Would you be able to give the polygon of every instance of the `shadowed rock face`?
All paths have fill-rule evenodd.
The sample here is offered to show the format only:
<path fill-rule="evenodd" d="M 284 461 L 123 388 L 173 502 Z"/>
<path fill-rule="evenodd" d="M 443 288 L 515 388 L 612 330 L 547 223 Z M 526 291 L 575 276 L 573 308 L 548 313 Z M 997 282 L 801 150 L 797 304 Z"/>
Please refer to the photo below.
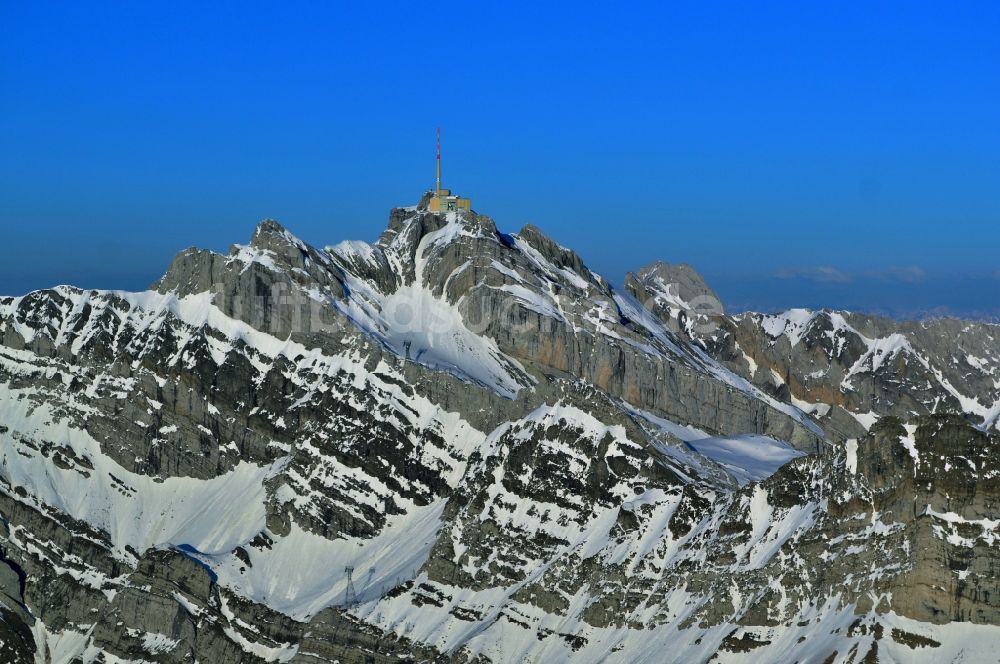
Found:
<path fill-rule="evenodd" d="M 1 547 L 0 552 L 0 658 L 4 661 L 13 664 L 28 664 L 35 661 L 36 644 L 31 629 L 31 617 L 23 602 L 24 588 L 26 577 L 24 571 L 16 561 L 7 558 L 6 547 Z M 0 534 L 6 538 L 9 534 L 0 529 Z"/>
<path fill-rule="evenodd" d="M 715 295 L 691 268 L 658 263 L 637 272 L 619 290 L 534 226 L 505 235 L 483 214 L 430 214 L 423 203 L 394 211 L 376 243 L 348 242 L 318 250 L 269 220 L 226 256 L 192 248 L 177 255 L 166 274 L 143 294 L 61 288 L 0 300 L 0 658 L 10 662 L 79 657 L 163 662 L 352 661 L 663 661 L 704 661 L 721 652 L 732 658 L 823 661 L 833 653 L 887 653 L 900 660 L 919 643 L 945 658 L 956 642 L 935 626 L 958 622 L 984 629 L 997 623 L 995 416 L 1000 353 L 993 328 L 949 321 L 910 325 L 831 312 L 731 316 L 701 305 Z M 772 438 L 769 447 L 809 452 L 762 481 L 739 487 L 738 470 L 686 443 L 711 436 L 719 440 Z M 348 607 L 345 567 L 353 567 L 357 605 Z"/>

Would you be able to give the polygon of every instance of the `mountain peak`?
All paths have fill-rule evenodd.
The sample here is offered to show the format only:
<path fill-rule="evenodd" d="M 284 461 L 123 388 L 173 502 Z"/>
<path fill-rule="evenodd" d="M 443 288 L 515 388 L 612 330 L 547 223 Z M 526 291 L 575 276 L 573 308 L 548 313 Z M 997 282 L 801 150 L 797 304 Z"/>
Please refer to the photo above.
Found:
<path fill-rule="evenodd" d="M 403 238 L 415 248 L 422 238 L 429 233 L 439 230 L 450 224 L 454 224 L 473 234 L 494 237 L 497 233 L 496 225 L 490 217 L 468 210 L 458 210 L 446 212 L 433 212 L 426 205 L 426 195 L 418 205 L 393 208 L 390 212 L 388 224 L 376 243 L 380 246 L 386 247 L 399 242 L 399 238 Z"/>
<path fill-rule="evenodd" d="M 687 264 L 674 264 L 661 261 L 657 261 L 642 268 L 635 274 L 631 273 L 626 275 L 626 289 L 641 302 L 654 302 L 658 308 L 688 310 L 699 308 L 706 302 L 718 307 L 718 314 L 724 313 L 721 301 L 716 293 L 693 267 Z"/>
<path fill-rule="evenodd" d="M 254 238 L 261 234 L 274 233 L 286 233 L 287 229 L 275 219 L 271 218 L 265 218 L 258 223 L 252 237 Z"/>
<path fill-rule="evenodd" d="M 257 225 L 251 238 L 250 247 L 260 250 L 272 251 L 279 254 L 293 254 L 297 252 L 307 252 L 309 248 L 307 244 L 289 231 L 276 220 L 269 218 L 263 220 Z"/>

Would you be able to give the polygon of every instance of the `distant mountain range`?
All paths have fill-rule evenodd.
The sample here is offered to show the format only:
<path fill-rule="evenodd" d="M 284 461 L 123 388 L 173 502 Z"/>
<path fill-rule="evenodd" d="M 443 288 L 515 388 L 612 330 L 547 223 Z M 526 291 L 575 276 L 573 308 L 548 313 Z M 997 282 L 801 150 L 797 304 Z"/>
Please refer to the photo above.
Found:
<path fill-rule="evenodd" d="M 927 274 L 911 278 L 896 277 L 890 272 L 887 276 L 844 275 L 844 279 L 826 280 L 818 279 L 812 272 L 786 271 L 770 275 L 750 274 L 745 275 L 709 274 L 710 280 L 732 312 L 779 312 L 791 307 L 811 306 L 817 308 L 831 308 L 907 321 L 947 318 L 955 318 L 1000 324 L 1000 280 L 993 274 L 945 275 Z"/>

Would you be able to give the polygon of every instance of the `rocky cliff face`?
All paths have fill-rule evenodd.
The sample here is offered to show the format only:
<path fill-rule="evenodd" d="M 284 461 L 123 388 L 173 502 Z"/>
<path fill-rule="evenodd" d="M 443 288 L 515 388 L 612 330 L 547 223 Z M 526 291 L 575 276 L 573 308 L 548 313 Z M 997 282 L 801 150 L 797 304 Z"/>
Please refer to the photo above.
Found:
<path fill-rule="evenodd" d="M 777 315 L 747 314 L 720 321 L 720 328 L 711 335 L 701 335 L 699 340 L 715 357 L 765 391 L 819 417 L 829 434 L 844 439 L 859 435 L 880 417 L 891 415 L 906 419 L 925 414 L 948 412 L 963 415 L 984 428 L 994 428 L 1000 415 L 1000 362 L 998 326 L 947 319 L 904 323 L 845 312 L 793 310 Z"/>
<path fill-rule="evenodd" d="M 250 242 L 223 255 L 195 249 L 183 251 L 149 292 L 127 293 L 59 288 L 0 300 L 0 656 L 9 662 L 622 661 L 790 660 L 837 661 L 969 658 L 999 638 L 994 546 L 997 523 L 995 455 L 1000 347 L 992 327 L 945 321 L 906 325 L 827 311 L 727 317 L 704 282 L 689 268 L 657 264 L 630 276 L 621 290 L 588 269 L 579 256 L 530 226 L 511 236 L 477 213 L 432 214 L 420 206 L 396 209 L 378 242 L 311 247 L 271 220 L 259 225 Z"/>

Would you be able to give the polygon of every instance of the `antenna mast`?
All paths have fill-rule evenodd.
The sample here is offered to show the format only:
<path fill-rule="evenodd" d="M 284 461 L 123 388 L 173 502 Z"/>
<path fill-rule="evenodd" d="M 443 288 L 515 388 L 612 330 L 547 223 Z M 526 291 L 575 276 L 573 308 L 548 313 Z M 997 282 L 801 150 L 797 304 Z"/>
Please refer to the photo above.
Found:
<path fill-rule="evenodd" d="M 436 163 L 436 184 L 435 191 L 436 195 L 440 195 L 441 187 L 441 144 L 440 142 L 441 130 L 439 126 L 437 129 L 437 140 Z"/>

